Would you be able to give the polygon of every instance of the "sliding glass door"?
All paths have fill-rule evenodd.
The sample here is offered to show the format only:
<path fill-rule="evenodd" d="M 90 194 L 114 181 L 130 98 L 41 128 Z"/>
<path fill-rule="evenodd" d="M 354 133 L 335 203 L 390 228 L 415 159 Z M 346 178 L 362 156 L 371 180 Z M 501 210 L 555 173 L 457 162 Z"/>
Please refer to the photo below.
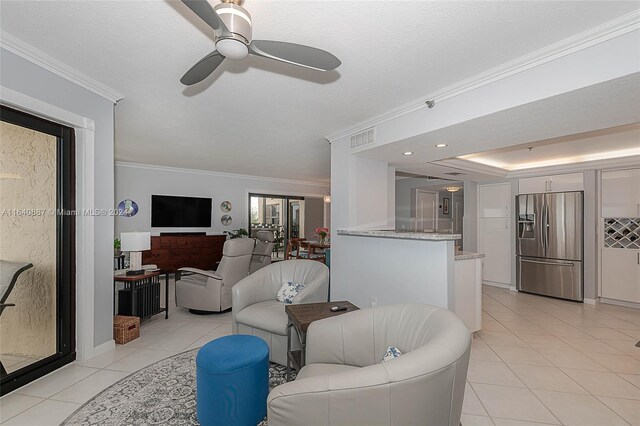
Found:
<path fill-rule="evenodd" d="M 75 223 L 73 212 L 75 199 L 74 152 L 73 129 L 7 108 L 0 109 L 0 361 L 0 393 L 4 394 L 44 375 L 75 359 L 75 300 L 74 293 L 75 271 Z"/>
<path fill-rule="evenodd" d="M 273 232 L 275 237 L 274 256 L 283 259 L 287 241 L 292 238 L 300 238 L 304 237 L 304 198 L 302 197 L 271 195 L 267 194 L 249 194 L 249 235 L 255 238 L 257 231 L 262 230 L 269 230 Z"/>

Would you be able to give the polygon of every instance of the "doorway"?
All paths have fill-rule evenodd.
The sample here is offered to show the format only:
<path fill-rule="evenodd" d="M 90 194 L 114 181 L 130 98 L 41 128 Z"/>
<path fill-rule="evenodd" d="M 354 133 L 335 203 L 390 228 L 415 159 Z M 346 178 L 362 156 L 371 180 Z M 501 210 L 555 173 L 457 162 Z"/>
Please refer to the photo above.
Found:
<path fill-rule="evenodd" d="M 2 106 L 0 112 L 0 177 L 2 214 L 0 218 L 0 330 L 0 394 L 5 394 L 73 361 L 75 357 L 75 178 L 75 148 L 74 131 L 70 128 Z"/>
<path fill-rule="evenodd" d="M 417 189 L 416 192 L 416 212 L 415 214 L 416 222 L 415 226 L 417 231 L 431 232 L 435 232 L 437 228 L 437 220 L 438 194 L 437 192 L 421 190 Z"/>

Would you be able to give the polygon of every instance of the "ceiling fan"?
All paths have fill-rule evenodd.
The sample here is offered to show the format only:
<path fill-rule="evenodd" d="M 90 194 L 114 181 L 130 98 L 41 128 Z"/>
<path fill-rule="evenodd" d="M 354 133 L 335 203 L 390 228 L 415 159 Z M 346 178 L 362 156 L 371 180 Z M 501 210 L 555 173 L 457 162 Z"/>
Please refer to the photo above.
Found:
<path fill-rule="evenodd" d="M 303 45 L 285 42 L 265 40 L 252 40 L 252 21 L 248 12 L 241 6 L 242 0 L 224 0 L 213 8 L 207 0 L 183 0 L 182 2 L 215 31 L 215 50 L 207 55 L 186 72 L 180 81 L 186 85 L 193 85 L 205 79 L 227 58 L 232 59 L 242 59 L 251 54 L 303 67 L 321 71 L 328 71 L 336 68 L 342 63 L 339 59 L 330 53 L 323 50 Z"/>

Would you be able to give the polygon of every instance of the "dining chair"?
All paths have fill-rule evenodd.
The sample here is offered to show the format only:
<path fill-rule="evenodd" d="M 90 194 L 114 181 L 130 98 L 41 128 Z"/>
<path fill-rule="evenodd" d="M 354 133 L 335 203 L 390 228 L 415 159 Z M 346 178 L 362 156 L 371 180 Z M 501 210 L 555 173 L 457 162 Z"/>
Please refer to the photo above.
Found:
<path fill-rule="evenodd" d="M 285 252 L 285 260 L 294 259 L 292 258 L 303 259 L 307 257 L 300 257 L 306 255 L 302 251 L 301 245 L 300 243 L 305 241 L 305 238 L 292 238 L 287 240 L 287 244 Z"/>

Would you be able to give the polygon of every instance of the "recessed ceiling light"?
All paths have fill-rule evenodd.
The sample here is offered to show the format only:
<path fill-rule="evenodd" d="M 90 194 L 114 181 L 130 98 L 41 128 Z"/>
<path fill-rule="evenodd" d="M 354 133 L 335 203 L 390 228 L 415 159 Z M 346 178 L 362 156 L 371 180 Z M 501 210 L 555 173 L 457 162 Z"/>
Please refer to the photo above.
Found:
<path fill-rule="evenodd" d="M 406 156 L 413 155 L 413 152 L 409 151 L 405 152 L 402 154 Z"/>
<path fill-rule="evenodd" d="M 449 146 L 446 144 L 436 144 L 435 147 L 438 148 L 443 148 Z"/>

